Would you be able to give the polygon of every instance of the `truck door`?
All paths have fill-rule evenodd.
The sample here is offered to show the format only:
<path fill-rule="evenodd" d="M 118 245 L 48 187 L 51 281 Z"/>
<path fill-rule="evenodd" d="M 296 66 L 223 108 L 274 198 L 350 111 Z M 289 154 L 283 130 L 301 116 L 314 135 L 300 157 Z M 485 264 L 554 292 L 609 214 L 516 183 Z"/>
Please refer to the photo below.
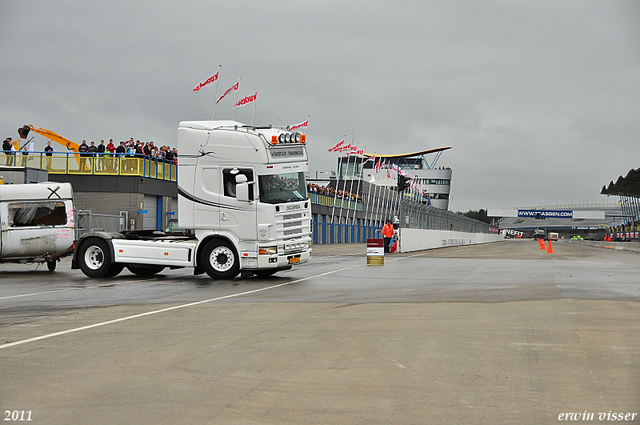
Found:
<path fill-rule="evenodd" d="M 255 250 L 255 243 L 257 240 L 257 202 L 255 202 L 255 170 L 248 168 L 222 168 L 223 195 L 220 198 L 220 229 L 235 234 L 243 247 L 243 242 L 247 242 L 251 243 L 252 248 L 245 246 L 244 249 Z M 235 196 L 235 189 L 236 175 L 240 173 L 246 176 L 249 187 L 249 198 L 253 202 L 242 202 L 237 200 Z"/>
<path fill-rule="evenodd" d="M 221 180 L 220 175 L 220 166 L 201 165 L 197 167 L 196 175 L 195 179 L 194 196 L 186 195 L 190 197 L 186 202 L 193 207 L 193 223 L 194 229 L 211 230 L 218 230 L 219 226 L 219 209 Z M 187 213 L 187 209 L 181 208 L 181 214 Z"/>

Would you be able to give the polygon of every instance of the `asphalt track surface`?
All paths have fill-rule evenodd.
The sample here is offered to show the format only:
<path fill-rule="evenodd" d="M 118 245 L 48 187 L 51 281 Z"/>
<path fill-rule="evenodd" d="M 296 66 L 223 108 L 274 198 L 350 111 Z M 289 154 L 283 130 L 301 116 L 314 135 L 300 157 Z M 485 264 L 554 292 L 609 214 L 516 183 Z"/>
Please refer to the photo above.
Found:
<path fill-rule="evenodd" d="M 455 247 L 386 257 L 384 266 L 367 266 L 364 245 L 315 246 L 312 262 L 268 279 L 249 278 L 215 282 L 204 276 L 193 276 L 190 269 L 170 270 L 152 278 L 139 278 L 126 271 L 114 279 L 90 280 L 63 261 L 54 274 L 33 265 L 0 265 L 0 412 L 10 423 L 13 412 L 28 412 L 32 423 L 65 424 L 197 423 L 202 424 L 537 424 L 558 423 L 560 414 L 581 414 L 581 423 L 609 423 L 613 413 L 622 413 L 624 423 L 640 423 L 640 370 L 640 265 L 638 254 L 563 243 L 554 243 L 552 255 L 532 241 L 515 240 L 478 246 Z"/>

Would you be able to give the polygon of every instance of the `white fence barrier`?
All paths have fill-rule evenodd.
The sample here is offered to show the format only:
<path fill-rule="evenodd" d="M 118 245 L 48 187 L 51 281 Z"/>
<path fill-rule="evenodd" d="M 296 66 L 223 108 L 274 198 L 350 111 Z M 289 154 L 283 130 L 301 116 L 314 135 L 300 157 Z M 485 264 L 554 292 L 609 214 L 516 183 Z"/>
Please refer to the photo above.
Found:
<path fill-rule="evenodd" d="M 402 228 L 399 231 L 399 245 L 398 250 L 403 253 L 452 246 L 458 246 L 488 243 L 501 241 L 505 238 L 498 234 L 476 233 L 472 233 L 442 230 L 430 230 Z"/>

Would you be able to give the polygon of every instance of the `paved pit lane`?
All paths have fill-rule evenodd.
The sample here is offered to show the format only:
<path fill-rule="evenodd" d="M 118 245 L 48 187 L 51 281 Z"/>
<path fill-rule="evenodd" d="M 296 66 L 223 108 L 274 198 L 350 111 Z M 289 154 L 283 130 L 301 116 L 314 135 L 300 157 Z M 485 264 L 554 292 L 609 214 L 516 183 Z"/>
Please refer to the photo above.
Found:
<path fill-rule="evenodd" d="M 315 246 L 312 262 L 269 279 L 246 278 L 215 282 L 204 276 L 193 276 L 190 269 L 167 271 L 156 277 L 140 278 L 125 272 L 113 279 L 91 280 L 64 261 L 53 274 L 32 265 L 0 265 L 0 408 L 10 418 L 14 411 L 29 413 L 33 423 L 59 424 L 170 423 L 278 424 L 499 423 L 557 424 L 560 414 L 595 413 L 626 413 L 638 412 L 640 404 L 640 264 L 638 254 L 586 247 L 562 242 L 553 245 L 554 254 L 548 254 L 532 241 L 514 240 L 480 246 L 457 247 L 385 257 L 385 266 L 367 266 L 364 245 Z"/>

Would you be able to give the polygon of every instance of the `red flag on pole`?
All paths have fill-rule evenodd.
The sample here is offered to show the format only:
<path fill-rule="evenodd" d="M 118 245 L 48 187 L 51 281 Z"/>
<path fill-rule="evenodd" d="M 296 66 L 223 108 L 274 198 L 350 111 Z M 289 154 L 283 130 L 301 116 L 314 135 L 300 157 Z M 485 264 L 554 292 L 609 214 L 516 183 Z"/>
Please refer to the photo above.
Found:
<path fill-rule="evenodd" d="M 216 104 L 220 102 L 225 96 L 231 92 L 233 92 L 238 91 L 239 87 L 239 81 L 236 83 L 225 92 L 216 102 Z"/>
<path fill-rule="evenodd" d="M 257 98 L 257 91 L 253 94 L 245 97 L 239 100 L 234 106 L 234 108 L 245 106 L 247 105 L 255 102 Z"/>
<path fill-rule="evenodd" d="M 197 92 L 202 88 L 214 82 L 218 79 L 219 75 L 219 69 L 217 72 L 201 82 L 193 88 L 193 93 Z"/>
<path fill-rule="evenodd" d="M 341 150 L 341 147 L 344 143 L 345 139 L 343 138 L 342 140 L 328 150 L 330 152 L 335 152 Z"/>
<path fill-rule="evenodd" d="M 309 121 L 307 118 L 307 120 L 301 123 L 294 125 L 291 126 L 290 125 L 289 130 L 293 130 L 299 128 L 308 126 Z"/>

